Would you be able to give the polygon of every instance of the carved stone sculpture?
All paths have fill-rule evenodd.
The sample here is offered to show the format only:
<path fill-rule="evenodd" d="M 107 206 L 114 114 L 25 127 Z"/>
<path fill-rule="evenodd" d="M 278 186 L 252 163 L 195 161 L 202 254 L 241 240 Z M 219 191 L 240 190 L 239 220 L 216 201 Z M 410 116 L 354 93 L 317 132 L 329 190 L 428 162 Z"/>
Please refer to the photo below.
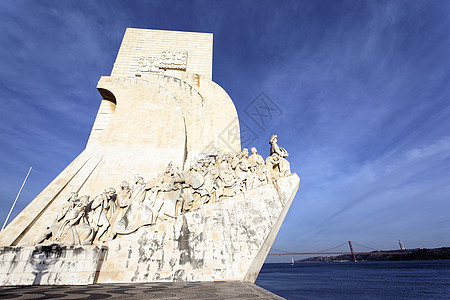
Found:
<path fill-rule="evenodd" d="M 257 153 L 257 149 L 252 146 L 250 157 L 247 148 L 238 153 L 202 153 L 198 159 L 192 162 L 189 169 L 182 173 L 170 162 L 164 172 L 146 184 L 142 176 L 135 175 L 135 184 L 131 189 L 127 181 L 122 181 L 117 195 L 114 188 L 110 188 L 96 197 L 88 204 L 89 196 L 83 196 L 80 200 L 77 193 L 71 193 L 66 204 L 56 218 L 55 224 L 47 229 L 37 242 L 38 244 L 51 237 L 54 241 L 72 244 L 88 244 L 93 242 L 101 242 L 132 233 L 144 226 L 152 226 L 159 222 L 163 222 L 185 213 L 196 210 L 209 203 L 213 204 L 222 200 L 269 183 L 276 179 L 290 174 L 289 163 L 285 158 L 288 154 L 286 150 L 277 144 L 277 136 L 273 135 L 270 140 L 271 154 L 264 163 L 263 157 Z"/>
<path fill-rule="evenodd" d="M 60 224 L 65 217 L 68 212 L 73 208 L 75 204 L 78 200 L 78 193 L 76 192 L 71 192 L 68 198 L 67 199 L 67 203 L 63 206 L 61 210 L 56 216 L 54 221 L 52 225 L 46 228 L 43 232 L 36 240 L 33 244 L 38 244 L 43 242 L 48 239 L 54 239 L 57 237 L 58 231 L 60 227 Z"/>
<path fill-rule="evenodd" d="M 185 180 L 181 173 L 175 171 L 171 162 L 166 169 L 164 174 L 160 178 L 161 188 L 157 197 L 157 202 L 156 200 L 158 210 L 154 210 L 157 215 L 157 219 L 164 220 L 168 218 L 172 218 L 178 215 L 178 213 L 177 205 L 179 202 L 182 206 L 183 197 L 182 196 L 181 184 L 185 182 Z"/>
<path fill-rule="evenodd" d="M 86 217 L 86 208 L 89 203 L 89 196 L 83 196 L 78 200 L 74 203 L 74 207 L 68 211 L 60 225 L 54 239 L 55 241 L 60 242 L 71 244 L 82 244 L 86 245 L 91 243 L 94 236 L 94 229 L 87 224 Z"/>
<path fill-rule="evenodd" d="M 129 206 L 131 202 L 131 190 L 129 185 L 128 182 L 124 181 L 122 181 L 120 185 L 120 189 L 118 193 L 117 194 L 116 200 L 118 208 L 118 212 L 120 207 L 122 209 L 123 209 Z"/>
<path fill-rule="evenodd" d="M 134 232 L 143 226 L 148 225 L 154 224 L 153 215 L 152 209 L 145 204 L 141 202 L 132 202 L 125 212 L 121 219 L 120 219 L 114 224 L 113 231 L 111 234 L 111 239 L 113 239 L 118 235 L 124 235 L 129 234 Z"/>
<path fill-rule="evenodd" d="M 233 101 L 221 87 L 212 81 L 212 34 L 133 29 L 127 29 L 122 45 L 110 76 L 102 76 L 97 86 L 101 96 L 100 105 L 86 148 L 0 234 L 0 265 L 0 284 L 85 284 L 123 282 L 237 280 L 254 282 L 298 188 L 300 178 L 295 174 L 290 175 L 287 150 L 278 146 L 276 134 L 270 140 L 270 155 L 265 162 L 255 149 L 241 149 L 239 122 Z M 50 248 L 61 254 L 45 273 L 40 273 L 38 282 L 23 270 L 35 270 L 29 266 L 45 264 L 45 248 Z"/>
<path fill-rule="evenodd" d="M 264 165 L 264 160 L 262 156 L 257 153 L 257 149 L 254 147 L 252 147 L 251 150 L 251 154 L 248 158 L 249 164 L 250 162 L 250 167 L 252 172 L 257 172 L 258 169 L 263 165 Z"/>
<path fill-rule="evenodd" d="M 284 158 L 289 156 L 287 151 L 283 148 L 278 146 L 277 141 L 277 135 L 272 135 L 269 142 L 271 146 L 270 151 L 270 156 L 266 160 L 266 166 L 268 167 L 271 179 L 275 179 L 280 176 L 285 176 L 290 174 L 290 163 Z"/>
<path fill-rule="evenodd" d="M 279 156 L 283 158 L 288 157 L 289 154 L 288 153 L 284 148 L 278 146 L 277 141 L 277 135 L 272 135 L 270 139 L 269 143 L 271 146 L 270 151 L 270 155 L 274 154 L 272 153 L 277 153 Z"/>
<path fill-rule="evenodd" d="M 90 209 L 89 222 L 94 228 L 96 232 L 95 240 L 100 241 L 105 241 L 107 237 L 103 237 L 105 233 L 111 225 L 110 221 L 114 214 L 116 206 L 115 201 L 116 191 L 114 188 L 110 188 L 105 191 L 99 195 L 94 198 L 90 205 Z"/>
<path fill-rule="evenodd" d="M 81 216 L 78 221 L 75 225 L 74 231 L 78 236 L 79 243 L 82 245 L 88 245 L 92 244 L 95 235 L 95 231 L 93 227 L 89 225 L 88 218 L 88 212 L 90 201 L 90 197 L 88 196 L 81 196 L 80 201 L 84 210 Z"/>
<path fill-rule="evenodd" d="M 149 207 L 146 197 L 147 192 L 153 188 L 154 183 L 145 183 L 141 176 L 137 175 L 135 178 L 135 184 L 132 191 L 130 190 L 127 182 L 122 182 L 122 197 L 130 197 L 125 201 L 121 201 L 122 208 L 124 212 L 116 216 L 114 223 L 111 229 L 111 239 L 115 238 L 118 234 L 122 235 L 129 234 L 137 230 L 143 226 L 154 224 L 154 215 L 151 207 Z"/>
<path fill-rule="evenodd" d="M 142 203 L 145 199 L 147 191 L 150 190 L 151 186 L 150 184 L 146 184 L 141 176 L 137 175 L 136 177 L 135 175 L 135 183 L 132 188 L 131 197 L 130 195 L 131 201 L 132 202 L 140 202 Z"/>

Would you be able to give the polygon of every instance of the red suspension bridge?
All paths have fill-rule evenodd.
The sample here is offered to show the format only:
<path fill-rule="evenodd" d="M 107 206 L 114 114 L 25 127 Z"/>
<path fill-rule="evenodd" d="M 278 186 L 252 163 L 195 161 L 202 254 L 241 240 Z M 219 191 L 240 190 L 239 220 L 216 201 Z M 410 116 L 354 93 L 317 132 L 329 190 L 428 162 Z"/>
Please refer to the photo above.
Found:
<path fill-rule="evenodd" d="M 381 251 L 385 254 L 402 254 L 397 251 L 384 251 L 370 247 L 359 244 L 355 242 L 348 241 L 331 248 L 314 252 L 296 252 L 280 250 L 271 248 L 269 255 L 274 256 L 283 256 L 306 255 L 352 255 L 354 260 L 356 261 L 356 255 L 359 254 L 363 255 L 364 254 L 372 254 L 376 251 Z M 353 244 L 358 246 L 373 251 L 361 251 L 355 252 L 353 249 Z M 337 249 L 342 247 L 348 244 L 349 250 L 345 252 L 341 251 L 337 251 Z M 399 240 L 401 250 L 404 250 L 403 244 Z"/>

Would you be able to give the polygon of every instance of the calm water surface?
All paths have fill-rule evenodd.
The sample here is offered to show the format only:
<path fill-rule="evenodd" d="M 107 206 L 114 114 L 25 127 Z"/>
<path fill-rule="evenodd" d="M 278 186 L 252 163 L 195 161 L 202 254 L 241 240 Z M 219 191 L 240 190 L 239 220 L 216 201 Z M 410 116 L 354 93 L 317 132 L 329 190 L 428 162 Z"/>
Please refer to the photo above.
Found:
<path fill-rule="evenodd" d="M 278 295 L 288 299 L 450 299 L 450 261 L 412 261 L 408 262 L 374 262 L 342 263 L 298 263 L 293 266 L 289 263 L 264 264 L 262 269 L 257 279 L 256 284 Z"/>

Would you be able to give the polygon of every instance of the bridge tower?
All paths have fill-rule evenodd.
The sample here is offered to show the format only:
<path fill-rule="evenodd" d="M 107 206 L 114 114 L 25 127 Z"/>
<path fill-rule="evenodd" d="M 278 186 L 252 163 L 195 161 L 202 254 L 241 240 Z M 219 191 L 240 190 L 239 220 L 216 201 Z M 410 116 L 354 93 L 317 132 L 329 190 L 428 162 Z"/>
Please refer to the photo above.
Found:
<path fill-rule="evenodd" d="M 357 263 L 357 260 L 353 249 L 351 241 L 348 241 L 348 242 L 350 249 L 351 252 L 355 263 L 356 261 Z"/>

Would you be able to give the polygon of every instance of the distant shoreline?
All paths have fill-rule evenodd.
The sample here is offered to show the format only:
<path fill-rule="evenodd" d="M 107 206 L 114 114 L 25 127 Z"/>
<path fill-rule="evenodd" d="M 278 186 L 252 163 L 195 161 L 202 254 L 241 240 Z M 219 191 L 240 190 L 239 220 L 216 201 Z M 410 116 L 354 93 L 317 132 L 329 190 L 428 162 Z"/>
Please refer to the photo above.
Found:
<path fill-rule="evenodd" d="M 442 247 L 440 248 L 435 248 L 431 249 L 423 248 L 399 250 L 375 251 L 368 253 L 355 255 L 357 261 L 408 261 L 431 260 L 450 260 L 450 247 Z M 346 255 L 328 256 L 317 256 L 295 261 L 295 263 L 305 263 L 328 262 L 349 262 L 354 260 L 351 254 L 344 254 Z"/>

